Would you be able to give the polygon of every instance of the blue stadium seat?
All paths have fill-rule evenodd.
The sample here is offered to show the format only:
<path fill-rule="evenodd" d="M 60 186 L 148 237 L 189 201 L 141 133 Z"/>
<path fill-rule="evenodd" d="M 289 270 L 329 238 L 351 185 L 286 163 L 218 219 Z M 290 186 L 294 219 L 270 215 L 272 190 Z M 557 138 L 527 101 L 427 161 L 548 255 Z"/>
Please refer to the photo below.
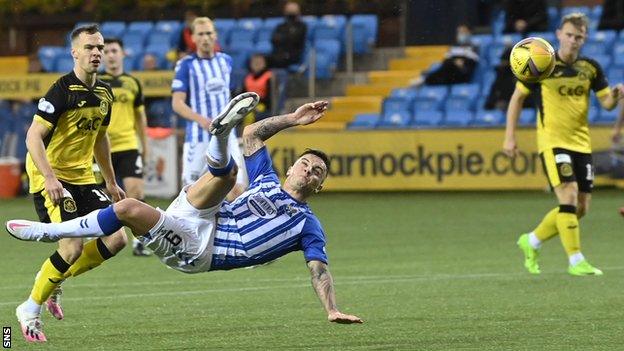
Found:
<path fill-rule="evenodd" d="M 475 109 L 483 109 L 485 108 L 485 104 L 487 100 L 488 96 L 483 96 L 478 97 L 475 104 Z"/>
<path fill-rule="evenodd" d="M 165 44 L 171 47 L 173 42 L 173 38 L 171 33 L 156 31 L 154 31 L 148 34 L 147 45 L 158 44 Z"/>
<path fill-rule="evenodd" d="M 134 22 L 130 22 L 126 30 L 126 32 L 131 33 L 138 33 L 144 36 L 145 37 L 153 30 L 154 26 L 153 22 L 149 21 L 138 21 Z"/>
<path fill-rule="evenodd" d="M 474 109 L 474 105 L 476 101 L 463 97 L 450 97 L 446 99 L 444 105 L 444 109 L 446 112 L 453 111 L 471 111 Z"/>
<path fill-rule="evenodd" d="M 470 100 L 475 99 L 479 96 L 480 92 L 480 88 L 479 84 L 473 83 L 467 83 L 465 84 L 457 84 L 451 85 L 450 96 L 453 97 L 462 97 Z"/>
<path fill-rule="evenodd" d="M 151 44 L 145 47 L 144 53 L 150 53 L 159 57 L 164 58 L 165 58 L 167 53 L 170 49 L 170 45 L 169 45 L 165 43 L 154 43 L 156 44 Z"/>
<path fill-rule="evenodd" d="M 499 126 L 505 123 L 505 116 L 502 110 L 492 110 L 478 109 L 471 124 L 477 126 Z"/>
<path fill-rule="evenodd" d="M 217 18 L 213 22 L 217 31 L 218 36 L 221 43 L 229 43 L 230 34 L 231 30 L 236 26 L 236 20 L 232 19 L 227 19 Z"/>
<path fill-rule="evenodd" d="M 417 90 L 412 88 L 397 88 L 392 90 L 390 96 L 393 97 L 399 97 L 404 98 L 409 100 L 413 100 L 417 95 Z"/>
<path fill-rule="evenodd" d="M 242 43 L 252 43 L 248 48 L 254 47 L 253 46 L 253 42 L 257 39 L 256 38 L 257 29 L 252 29 L 240 27 L 235 27 L 237 28 L 232 29 L 230 33 L 229 41 L 227 47 L 234 47 L 238 48 L 241 47 Z"/>
<path fill-rule="evenodd" d="M 588 110 L 588 122 L 591 123 L 595 123 L 599 121 L 600 109 L 599 107 L 594 106 L 590 106 Z"/>
<path fill-rule="evenodd" d="M 582 50 L 582 54 L 587 56 L 592 57 L 596 55 L 602 55 L 607 53 L 606 47 L 605 47 L 604 43 L 596 41 L 591 41 L 592 40 L 589 41 L 583 45 Z"/>
<path fill-rule="evenodd" d="M 496 73 L 494 70 L 490 69 L 490 70 L 484 73 L 481 77 L 481 87 L 480 91 L 482 96 L 488 96 L 490 92 L 491 88 L 492 85 L 496 78 Z"/>
<path fill-rule="evenodd" d="M 499 64 L 503 53 L 507 48 L 508 47 L 503 44 L 497 43 L 494 44 L 493 44 L 489 47 L 487 56 L 487 60 L 490 66 L 495 66 Z"/>
<path fill-rule="evenodd" d="M 341 32 L 344 30 L 347 21 L 346 16 L 342 15 L 338 15 L 328 14 L 329 15 L 324 15 L 320 18 L 319 22 L 322 24 L 333 27 L 337 27 Z"/>
<path fill-rule="evenodd" d="M 274 30 L 275 29 L 263 27 L 257 31 L 257 41 L 271 41 Z"/>
<path fill-rule="evenodd" d="M 623 82 L 624 80 L 624 67 L 620 66 L 613 66 L 613 65 L 608 69 L 607 73 L 607 77 L 608 81 L 612 83 Z M 618 64 L 616 60 L 615 62 L 614 60 L 614 64 Z M 616 55 L 616 59 L 617 61 L 617 56 Z"/>
<path fill-rule="evenodd" d="M 376 15 L 353 15 L 350 20 L 353 29 L 354 45 L 354 52 L 359 54 L 364 53 L 368 53 L 375 43 L 377 37 L 378 27 L 378 19 Z"/>
<path fill-rule="evenodd" d="M 125 22 L 117 21 L 108 21 L 102 23 L 100 27 L 100 31 L 105 38 L 113 37 L 118 38 L 122 37 L 126 30 L 126 26 Z"/>
<path fill-rule="evenodd" d="M 422 86 L 418 91 L 418 97 L 424 97 L 436 99 L 436 100 L 441 101 L 445 100 L 448 92 L 448 87 L 446 86 Z"/>
<path fill-rule="evenodd" d="M 619 111 L 618 107 L 610 111 L 605 109 L 600 109 L 599 115 L 595 122 L 596 123 L 612 124 L 616 121 Z"/>
<path fill-rule="evenodd" d="M 316 27 L 319 22 L 318 18 L 316 16 L 306 15 L 307 16 L 302 16 L 301 19 L 306 25 L 307 29 L 306 34 L 306 41 L 310 41 L 314 38 L 314 34 Z"/>
<path fill-rule="evenodd" d="M 531 108 L 523 108 L 519 117 L 518 124 L 521 125 L 525 126 L 530 125 L 534 125 L 536 121 L 536 110 Z"/>
<path fill-rule="evenodd" d="M 419 111 L 415 112 L 414 117 L 412 121 L 411 126 L 416 128 L 427 127 L 434 127 L 439 126 L 442 122 L 444 114 L 440 111 L 434 110 L 427 111 Z"/>
<path fill-rule="evenodd" d="M 613 64 L 620 66 L 624 66 L 624 41 L 619 41 L 614 44 L 612 54 L 613 60 Z"/>
<path fill-rule="evenodd" d="M 383 114 L 382 119 L 378 124 L 376 128 L 405 128 L 410 124 L 411 120 L 411 113 L 406 110 L 397 110 L 399 111 L 394 111 Z"/>
<path fill-rule="evenodd" d="M 253 49 L 254 54 L 255 53 L 259 53 L 264 55 L 268 55 L 272 52 L 273 48 L 272 44 L 270 41 L 266 40 L 264 41 L 258 41 Z"/>
<path fill-rule="evenodd" d="M 236 28 L 250 30 L 256 31 L 260 29 L 263 25 L 263 21 L 261 18 L 257 17 L 250 17 L 246 18 L 242 18 L 238 20 L 236 24 Z"/>
<path fill-rule="evenodd" d="M 421 111 L 431 111 L 436 110 L 434 111 L 440 110 L 441 106 L 441 101 L 430 98 L 424 98 L 418 97 L 413 100 L 412 105 L 412 110 L 416 115 Z"/>
<path fill-rule="evenodd" d="M 482 57 L 485 49 L 486 50 L 492 44 L 494 40 L 494 36 L 491 34 L 476 34 L 472 35 L 471 40 L 474 45 L 478 46 L 481 54 Z"/>
<path fill-rule="evenodd" d="M 73 70 L 74 62 L 72 56 L 60 55 L 55 62 L 55 66 L 54 71 L 57 72 L 61 72 L 65 73 L 69 72 Z"/>
<path fill-rule="evenodd" d="M 158 32 L 165 33 L 179 33 L 179 32 L 182 28 L 183 24 L 179 21 L 173 20 L 160 20 L 155 23 L 154 30 Z"/>
<path fill-rule="evenodd" d="M 340 40 L 343 32 L 342 29 L 336 26 L 330 26 L 325 23 L 321 22 L 316 26 L 314 34 L 314 40 L 325 39 Z"/>
<path fill-rule="evenodd" d="M 617 38 L 617 32 L 614 30 L 604 30 L 600 31 L 590 32 L 589 36 L 589 40 L 595 42 L 599 42 L 604 45 L 607 52 L 610 51 L 613 45 Z"/>
<path fill-rule="evenodd" d="M 446 112 L 445 117 L 443 121 L 443 125 L 448 126 L 456 126 L 463 127 L 468 125 L 473 122 L 474 117 L 474 113 L 470 111 L 460 110 L 452 110 Z"/>
<path fill-rule="evenodd" d="M 232 69 L 235 70 L 239 69 L 243 70 L 247 68 L 248 61 L 250 54 L 249 49 L 234 49 L 230 48 L 227 52 L 232 58 Z"/>
<path fill-rule="evenodd" d="M 49 72 L 54 71 L 55 67 L 55 63 L 58 56 L 63 54 L 67 48 L 60 46 L 41 46 L 38 50 L 38 59 L 42 66 L 43 70 Z"/>
<path fill-rule="evenodd" d="M 597 61 L 603 70 L 603 71 L 608 70 L 609 66 L 610 67 L 612 59 L 611 55 L 594 55 L 592 58 L 596 61 Z"/>
<path fill-rule="evenodd" d="M 173 124 L 174 115 L 170 99 L 159 99 L 151 102 L 147 108 L 147 119 L 149 127 L 153 127 L 172 128 Z"/>
<path fill-rule="evenodd" d="M 355 116 L 354 120 L 349 123 L 347 127 L 349 129 L 372 129 L 376 126 L 380 119 L 379 114 L 369 113 L 359 114 Z"/>
<path fill-rule="evenodd" d="M 503 32 L 505 24 L 505 12 L 503 11 L 499 11 L 493 15 L 491 26 L 492 28 L 492 33 L 495 35 L 499 35 Z"/>
<path fill-rule="evenodd" d="M 388 113 L 405 110 L 410 110 L 410 100 L 400 97 L 388 97 L 384 99 L 382 108 L 384 115 Z"/>
<path fill-rule="evenodd" d="M 583 13 L 588 16 L 590 16 L 592 11 L 591 10 L 589 6 L 566 6 L 568 7 L 563 7 L 561 10 L 561 17 L 563 17 L 569 14 L 579 12 Z"/>
<path fill-rule="evenodd" d="M 549 30 L 553 31 L 554 30 L 558 27 L 559 23 L 559 9 L 555 6 L 549 6 L 547 9 L 548 20 L 548 24 Z"/>
<path fill-rule="evenodd" d="M 496 44 L 504 46 L 512 46 L 523 38 L 520 34 L 514 34 L 516 33 L 512 34 L 502 34 L 498 36 L 495 37 L 494 42 Z"/>
<path fill-rule="evenodd" d="M 142 48 L 144 45 L 146 40 L 146 36 L 138 32 L 128 32 L 123 35 L 122 39 L 124 43 L 124 46 L 132 46 L 138 48 Z"/>
<path fill-rule="evenodd" d="M 330 39 L 316 39 L 314 43 L 314 47 L 318 53 L 325 53 L 330 56 L 332 62 L 337 64 L 340 57 L 341 44 L 338 40 Z"/>

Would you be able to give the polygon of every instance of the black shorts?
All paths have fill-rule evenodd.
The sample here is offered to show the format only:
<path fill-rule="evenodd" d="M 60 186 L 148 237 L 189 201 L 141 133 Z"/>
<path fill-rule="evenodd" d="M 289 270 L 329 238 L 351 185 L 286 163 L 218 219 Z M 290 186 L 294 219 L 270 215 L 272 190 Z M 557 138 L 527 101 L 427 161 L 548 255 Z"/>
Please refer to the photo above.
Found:
<path fill-rule="evenodd" d="M 130 150 L 122 151 L 111 153 L 111 158 L 114 171 L 117 178 L 121 179 L 129 177 L 136 178 L 143 178 L 143 165 L 142 158 L 137 149 Z"/>
<path fill-rule="evenodd" d="M 104 208 L 108 206 L 112 203 L 101 186 L 95 184 L 79 185 L 69 184 L 61 181 L 63 188 L 72 196 L 66 196 L 61 200 L 59 205 L 55 206 L 53 205 L 49 196 L 46 191 L 41 191 L 33 194 L 35 208 L 41 222 L 48 223 L 52 222 L 56 223 L 73 219 L 87 214 L 97 209 Z"/>
<path fill-rule="evenodd" d="M 554 188 L 565 182 L 576 182 L 580 192 L 591 193 L 593 187 L 594 169 L 591 154 L 572 151 L 561 148 L 553 148 L 540 154 L 543 166 L 551 187 Z"/>

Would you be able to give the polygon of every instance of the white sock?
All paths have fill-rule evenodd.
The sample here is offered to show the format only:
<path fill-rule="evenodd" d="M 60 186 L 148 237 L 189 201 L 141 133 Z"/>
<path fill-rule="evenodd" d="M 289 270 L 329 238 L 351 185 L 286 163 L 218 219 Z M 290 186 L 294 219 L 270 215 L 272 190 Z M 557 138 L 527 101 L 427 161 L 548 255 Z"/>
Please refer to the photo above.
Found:
<path fill-rule="evenodd" d="M 531 232 L 528 237 L 530 246 L 534 249 L 538 249 L 541 247 L 541 243 L 542 243 L 537 237 L 534 232 Z"/>
<path fill-rule="evenodd" d="M 228 145 L 228 141 L 229 135 L 224 135 L 216 136 L 212 135 L 210 139 L 207 153 L 209 166 L 215 168 L 223 168 L 227 166 L 230 160 L 230 155 Z"/>
<path fill-rule="evenodd" d="M 30 296 L 22 305 L 24 310 L 29 313 L 34 314 L 40 315 L 41 311 L 42 305 L 37 304 Z"/>
<path fill-rule="evenodd" d="M 582 253 L 580 252 L 578 252 L 569 256 L 569 262 L 571 266 L 574 266 L 585 259 Z"/>
<path fill-rule="evenodd" d="M 45 230 L 51 237 L 70 238 L 101 237 L 105 235 L 100 226 L 98 220 L 98 215 L 102 210 L 98 209 L 98 210 L 93 211 L 85 216 L 76 218 L 68 221 L 57 223 L 51 223 L 45 224 Z"/>

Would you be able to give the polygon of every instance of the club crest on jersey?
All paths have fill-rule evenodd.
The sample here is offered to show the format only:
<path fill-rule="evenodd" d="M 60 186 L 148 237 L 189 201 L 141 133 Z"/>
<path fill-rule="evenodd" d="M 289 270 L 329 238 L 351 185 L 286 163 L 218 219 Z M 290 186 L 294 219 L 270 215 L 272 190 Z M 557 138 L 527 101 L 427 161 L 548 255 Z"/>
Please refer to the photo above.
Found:
<path fill-rule="evenodd" d="M 67 198 L 69 197 L 63 199 L 63 207 L 64 211 L 68 213 L 72 213 L 76 212 L 77 209 L 75 201 L 71 198 Z"/>
<path fill-rule="evenodd" d="M 105 116 L 108 113 L 109 105 L 108 101 L 104 100 L 103 99 L 100 103 L 100 105 L 99 109 L 101 113 L 101 114 Z"/>
<path fill-rule="evenodd" d="M 208 93 L 221 93 L 225 88 L 225 83 L 223 79 L 219 78 L 212 78 L 207 80 L 205 84 L 205 88 Z"/>
<path fill-rule="evenodd" d="M 286 207 L 285 212 L 291 217 L 298 213 L 299 211 L 298 209 L 289 204 Z"/>
<path fill-rule="evenodd" d="M 277 213 L 277 207 L 265 194 L 261 193 L 257 193 L 249 196 L 247 202 L 248 207 L 253 214 L 257 216 L 262 218 L 269 219 L 276 217 Z"/>

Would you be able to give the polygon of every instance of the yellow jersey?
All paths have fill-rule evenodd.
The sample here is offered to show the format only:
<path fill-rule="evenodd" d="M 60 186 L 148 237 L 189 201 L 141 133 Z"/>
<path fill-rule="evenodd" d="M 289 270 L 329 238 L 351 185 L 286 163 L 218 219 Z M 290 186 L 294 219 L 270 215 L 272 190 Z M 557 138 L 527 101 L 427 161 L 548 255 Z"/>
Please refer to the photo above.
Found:
<path fill-rule="evenodd" d="M 583 153 L 591 153 L 591 144 L 587 120 L 590 103 L 590 90 L 594 91 L 599 98 L 610 92 L 608 83 L 600 66 L 596 61 L 585 57 L 578 57 L 576 61 L 569 65 L 564 62 L 556 54 L 556 65 L 553 72 L 548 78 L 536 83 L 526 83 L 518 81 L 516 87 L 526 94 L 533 92 L 536 104 L 537 116 L 536 120 L 538 151 L 542 152 L 548 149 L 560 148 Z"/>
<path fill-rule="evenodd" d="M 136 122 L 135 111 L 139 111 L 144 108 L 144 99 L 140 82 L 134 77 L 125 73 L 116 76 L 106 73 L 100 76 L 99 78 L 110 85 L 114 94 L 111 121 L 107 131 L 109 136 L 111 147 L 111 152 L 117 152 L 129 150 L 138 149 L 138 139 L 136 131 Z"/>
<path fill-rule="evenodd" d="M 107 84 L 98 79 L 92 87 L 87 87 L 72 71 L 55 82 L 44 97 L 39 100 L 38 109 L 34 117 L 34 121 L 42 124 L 48 128 L 50 132 L 43 140 L 47 158 L 57 178 L 65 182 L 76 185 L 95 184 L 92 168 L 94 153 L 93 151 L 97 134 L 109 125 L 113 100 L 113 92 Z M 29 179 L 29 189 L 32 194 L 44 189 L 44 178 L 35 165 L 30 155 L 26 156 L 26 168 Z"/>

